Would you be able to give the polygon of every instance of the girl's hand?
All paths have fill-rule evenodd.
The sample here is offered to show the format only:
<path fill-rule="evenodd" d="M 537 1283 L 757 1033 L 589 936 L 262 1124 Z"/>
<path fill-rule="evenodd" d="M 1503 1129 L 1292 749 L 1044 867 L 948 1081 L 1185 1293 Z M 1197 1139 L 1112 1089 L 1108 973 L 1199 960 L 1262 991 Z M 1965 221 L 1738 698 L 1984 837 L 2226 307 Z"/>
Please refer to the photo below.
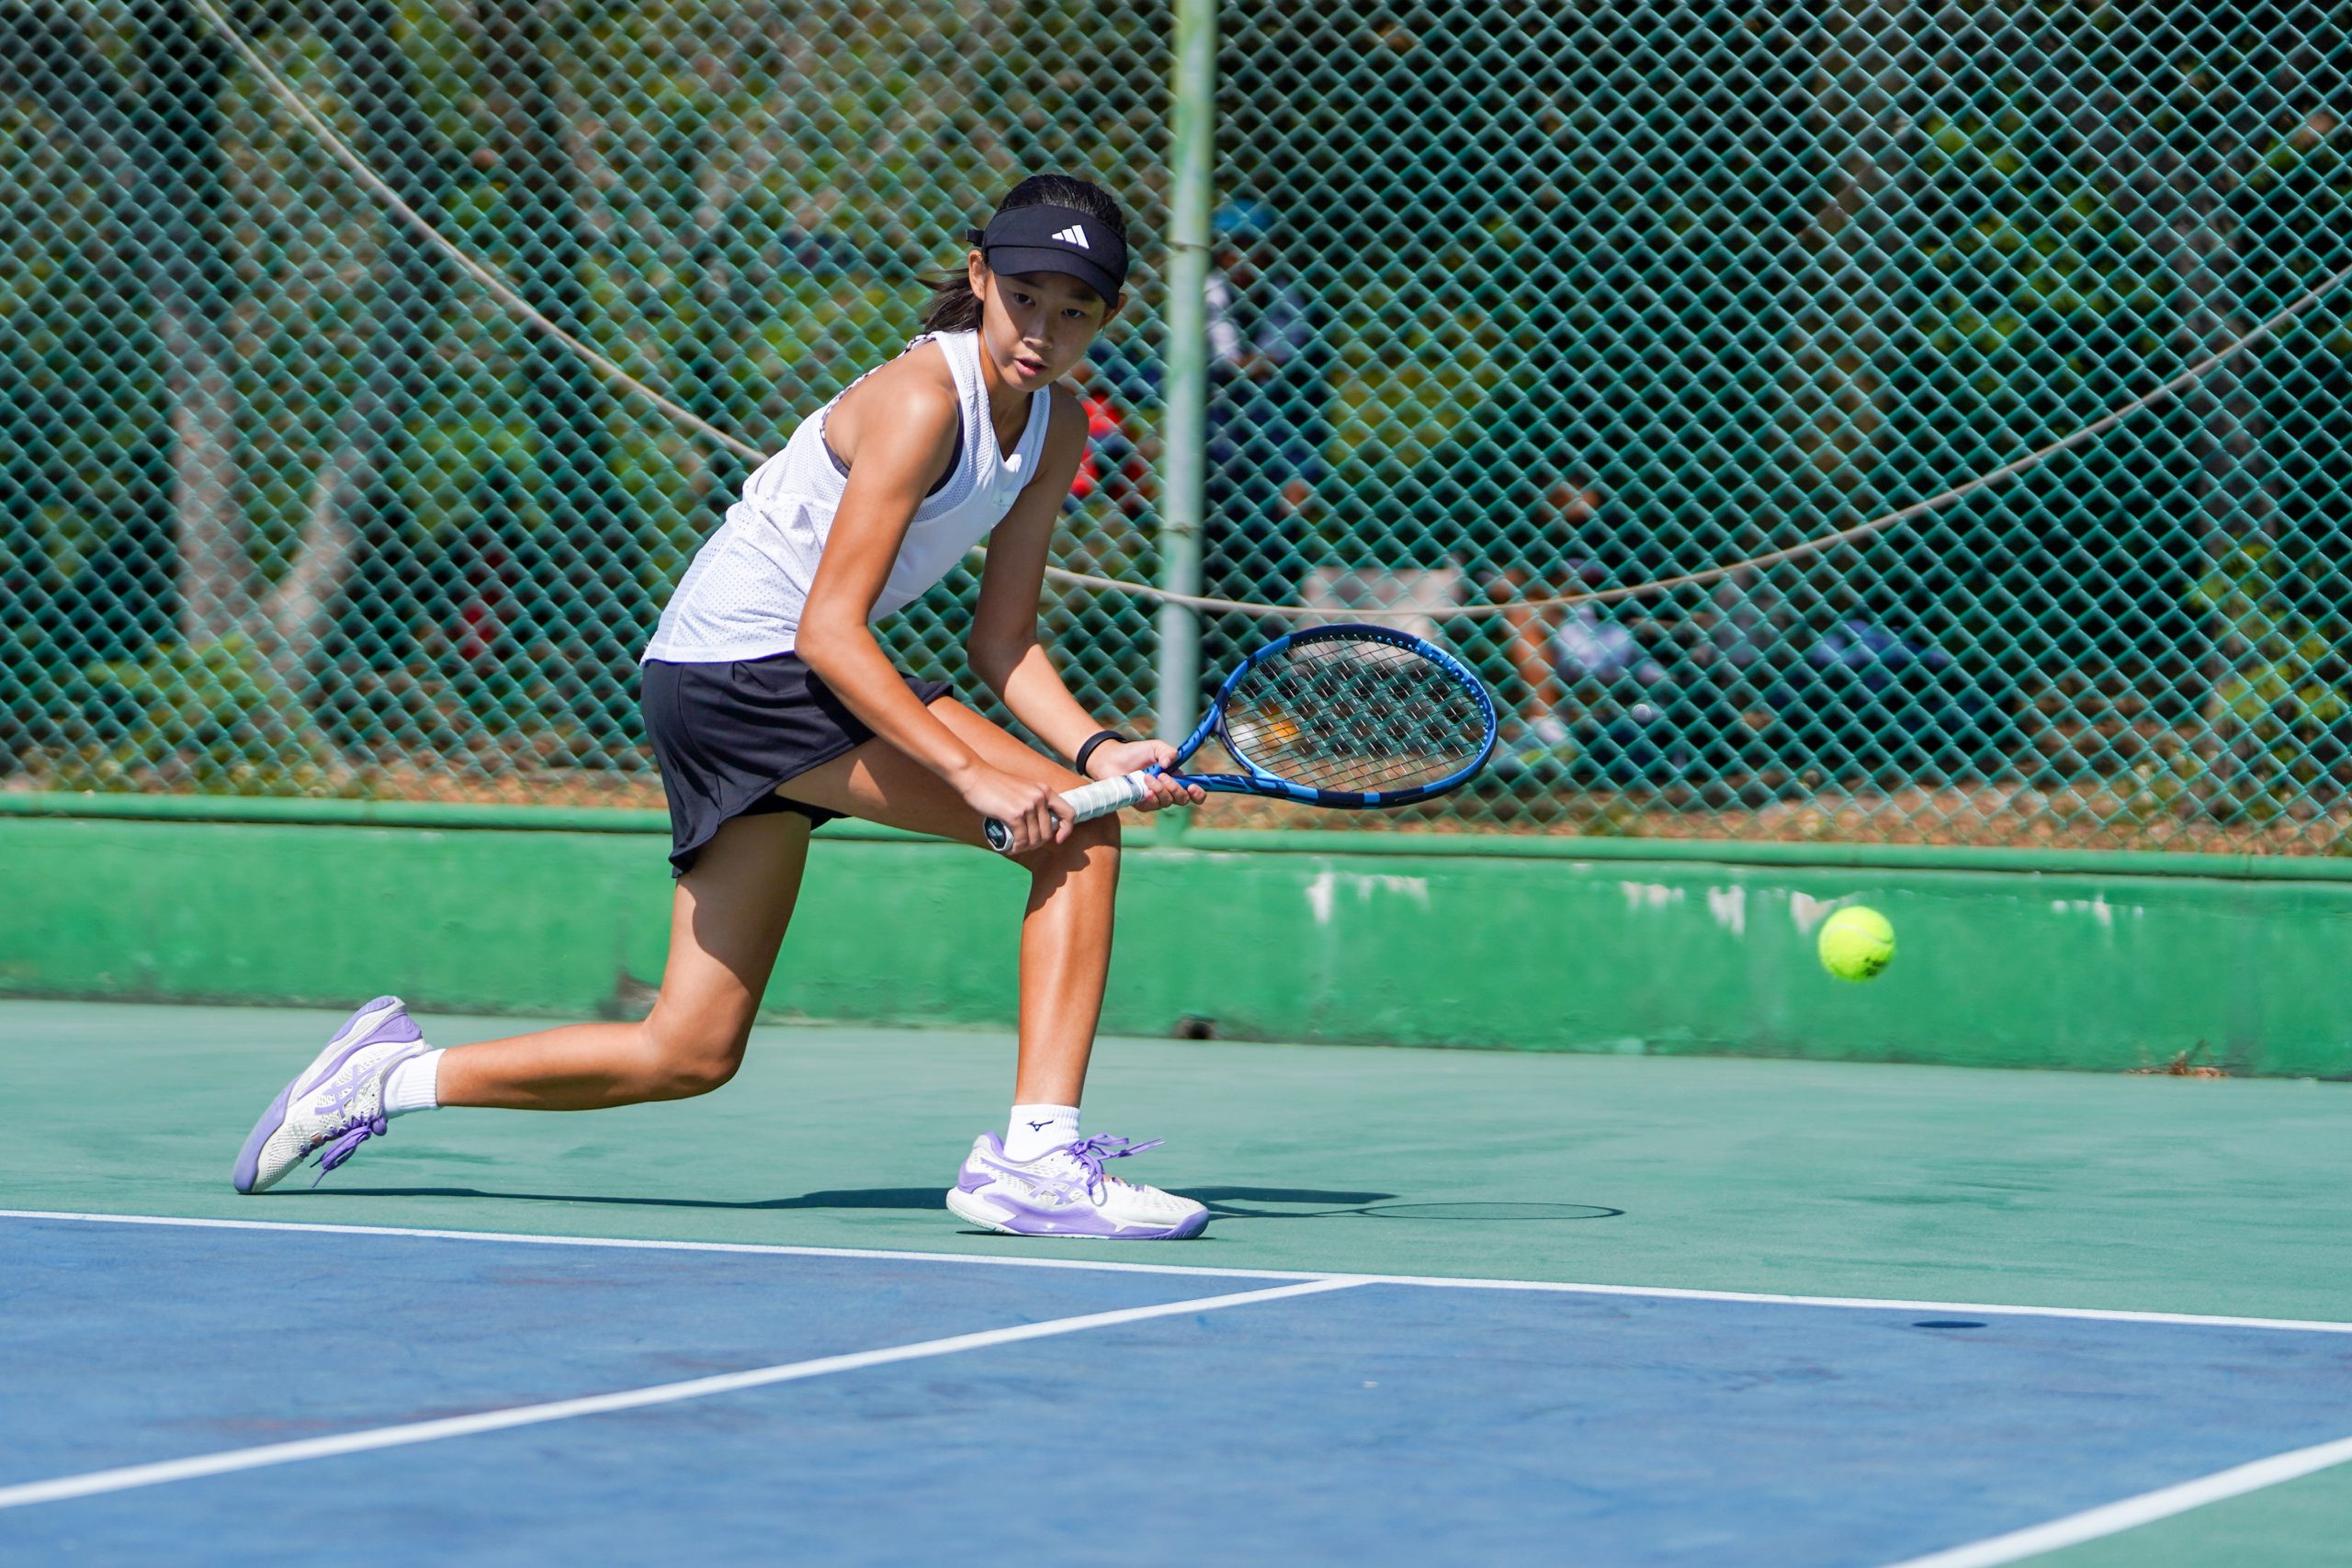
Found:
<path fill-rule="evenodd" d="M 1013 833 L 1011 854 L 1018 855 L 1067 839 L 1074 820 L 1070 808 L 1051 786 L 1020 778 L 980 764 L 956 784 L 960 796 L 983 820 L 993 819 L 1003 822 Z"/>
<path fill-rule="evenodd" d="M 1097 747 L 1089 758 L 1089 774 L 1098 780 L 1151 769 L 1170 767 L 1176 760 L 1176 748 L 1165 740 L 1147 739 L 1120 743 L 1107 743 Z M 1197 785 L 1183 785 L 1164 775 L 1156 775 L 1151 782 L 1151 794 L 1135 808 L 1150 812 L 1173 805 L 1203 803 L 1206 793 Z"/>

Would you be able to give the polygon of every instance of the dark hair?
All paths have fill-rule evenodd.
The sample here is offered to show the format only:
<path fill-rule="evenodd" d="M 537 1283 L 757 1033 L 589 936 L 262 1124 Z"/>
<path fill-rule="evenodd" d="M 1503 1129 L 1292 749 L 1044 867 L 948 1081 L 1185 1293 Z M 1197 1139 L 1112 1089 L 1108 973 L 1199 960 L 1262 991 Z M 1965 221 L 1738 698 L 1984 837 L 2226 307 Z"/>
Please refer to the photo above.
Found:
<path fill-rule="evenodd" d="M 1069 208 L 1097 220 L 1116 233 L 1124 243 L 1127 239 L 1126 223 L 1115 198 L 1105 188 L 1084 180 L 1062 175 L 1038 175 L 1021 180 L 997 207 L 998 213 L 1027 207 L 1050 205 Z M 962 270 L 929 282 L 933 293 L 924 310 L 922 326 L 925 332 L 958 332 L 977 329 L 981 318 L 981 304 L 970 287 L 967 273 Z"/>

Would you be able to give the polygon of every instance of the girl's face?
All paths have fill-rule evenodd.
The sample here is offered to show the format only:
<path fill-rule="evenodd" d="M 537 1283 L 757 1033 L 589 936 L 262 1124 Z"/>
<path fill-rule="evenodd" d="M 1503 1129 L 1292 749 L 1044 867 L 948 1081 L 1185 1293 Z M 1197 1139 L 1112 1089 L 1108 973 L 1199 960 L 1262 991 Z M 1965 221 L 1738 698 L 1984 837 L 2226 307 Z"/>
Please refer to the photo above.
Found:
<path fill-rule="evenodd" d="M 982 304 L 981 340 L 1003 383 L 1013 390 L 1030 392 L 1065 378 L 1080 367 L 1096 333 L 1117 313 L 1118 302 L 1106 303 L 1092 288 L 1076 278 L 1055 273 L 1010 274 L 991 271 L 976 250 L 968 259 L 970 285 Z"/>

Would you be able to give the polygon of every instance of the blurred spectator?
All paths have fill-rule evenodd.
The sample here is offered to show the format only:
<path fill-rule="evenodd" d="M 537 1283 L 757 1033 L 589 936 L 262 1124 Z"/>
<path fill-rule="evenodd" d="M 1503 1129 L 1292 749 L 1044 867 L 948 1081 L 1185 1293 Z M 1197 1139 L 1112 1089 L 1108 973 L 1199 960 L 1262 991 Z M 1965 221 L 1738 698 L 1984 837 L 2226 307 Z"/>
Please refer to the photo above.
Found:
<path fill-rule="evenodd" d="M 1599 587 L 1603 576 L 1598 565 L 1571 553 L 1599 512 L 1599 492 L 1584 483 L 1555 479 L 1543 486 L 1521 514 L 1463 519 L 1453 531 L 1452 551 L 1474 583 L 1498 603 L 1558 597 Z M 1509 607 L 1502 614 L 1504 648 L 1515 678 L 1513 693 L 1525 738 L 1538 747 L 1558 747 L 1568 740 L 1563 680 L 1617 671 L 1604 668 L 1636 657 L 1632 633 L 1602 616 L 1599 606 L 1588 604 L 1558 609 Z"/>
<path fill-rule="evenodd" d="M 1204 592 L 1214 598 L 1276 604 L 1295 604 L 1305 571 L 1308 502 L 1319 479 L 1329 389 L 1329 355 L 1320 309 L 1300 280 L 1279 263 L 1272 244 L 1277 215 L 1262 202 L 1238 198 L 1222 205 L 1212 217 L 1213 264 L 1206 288 L 1210 384 L 1206 432 L 1206 514 L 1203 550 Z M 1204 616 L 1204 674 L 1221 677 L 1257 629 L 1251 616 L 1231 614 Z"/>
<path fill-rule="evenodd" d="M 1786 779 L 1769 739 L 1777 727 L 1771 698 L 1799 650 L 1789 597 L 1762 568 L 1742 567 L 1711 585 L 1678 641 L 1688 655 L 1673 671 L 1685 737 L 1691 750 L 1693 773 L 1706 779 L 1740 778 L 1743 797 L 1770 798 L 1776 789 L 1770 779 Z M 1737 541 L 1736 548 L 1761 551 L 1764 537 L 1751 529 Z"/>
<path fill-rule="evenodd" d="M 1833 776 L 1929 767 L 1951 773 L 1982 764 L 2001 727 L 1998 703 L 1954 658 L 1917 633 L 1856 615 L 1838 622 L 1786 666 L 1767 694 L 1782 731 L 1779 747 L 1789 762 Z"/>
<path fill-rule="evenodd" d="M 1742 567 L 1717 582 L 1709 593 L 1707 609 L 1702 615 L 1709 657 L 1726 672 L 1755 672 L 1771 664 L 1782 653 L 1792 615 L 1786 595 L 1756 567 Z"/>
<path fill-rule="evenodd" d="M 1629 677 L 1646 686 L 1664 679 L 1664 668 L 1645 651 L 1633 628 L 1606 615 L 1602 606 L 1584 602 L 1566 608 L 1551 643 L 1555 667 L 1563 682 L 1571 687 L 1585 682 L 1608 682 Z"/>
<path fill-rule="evenodd" d="M 1159 360 L 1139 344 L 1139 333 L 1129 333 L 1111 339 L 1098 339 L 1091 354 L 1085 372 L 1086 385 L 1104 390 L 1117 406 L 1131 411 L 1159 408 L 1162 396 Z"/>
<path fill-rule="evenodd" d="M 1089 443 L 1064 508 L 1071 511 L 1099 495 L 1130 520 L 1139 519 L 1148 507 L 1148 462 L 1127 430 L 1123 406 L 1107 378 L 1090 372 L 1080 377 L 1080 390 L 1089 426 Z"/>
<path fill-rule="evenodd" d="M 1445 446 L 1367 495 L 1337 495 L 1339 549 L 1358 576 L 1382 572 L 1399 582 L 1450 578 L 1457 604 L 1478 601 L 1507 605 L 1498 615 L 1447 621 L 1446 634 L 1472 652 L 1504 700 L 1508 739 L 1541 750 L 1560 746 L 1570 739 L 1557 645 L 1564 633 L 1574 649 L 1610 639 L 1609 618 L 1589 605 L 1583 614 L 1516 603 L 1565 596 L 1600 585 L 1604 574 L 1590 556 L 1600 498 L 1596 487 L 1522 451 L 1505 459 L 1496 441 L 1484 437 L 1476 443 Z"/>

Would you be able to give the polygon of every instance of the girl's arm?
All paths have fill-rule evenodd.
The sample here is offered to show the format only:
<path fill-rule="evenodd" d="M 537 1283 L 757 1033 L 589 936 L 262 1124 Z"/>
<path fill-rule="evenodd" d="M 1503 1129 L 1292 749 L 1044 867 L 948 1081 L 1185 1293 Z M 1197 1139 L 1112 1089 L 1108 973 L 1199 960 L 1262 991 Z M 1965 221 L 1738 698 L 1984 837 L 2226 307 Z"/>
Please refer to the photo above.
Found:
<path fill-rule="evenodd" d="M 968 665 L 1027 728 L 1065 759 L 1104 727 L 1074 698 L 1038 640 L 1038 601 L 1050 542 L 1088 439 L 1088 422 L 1080 400 L 1068 388 L 1057 387 L 1052 395 L 1052 415 L 1038 469 L 991 536 L 976 612 L 966 643 Z M 1142 740 L 1096 748 L 1087 772 L 1099 779 L 1173 762 L 1176 749 L 1159 740 Z M 1168 784 L 1138 805 L 1145 809 L 1205 798 L 1201 791 Z"/>
<path fill-rule="evenodd" d="M 1014 829 L 1016 852 L 1068 835 L 1071 813 L 1052 790 L 989 766 L 912 694 L 878 646 L 868 623 L 925 490 L 957 450 L 959 414 L 954 391 L 913 374 L 870 384 L 853 453 L 843 453 L 851 470 L 802 613 L 795 649 L 804 661 L 880 738 L 947 781 L 979 815 L 1003 820 Z"/>
<path fill-rule="evenodd" d="M 990 537 L 976 612 L 966 643 L 968 665 L 1027 728 L 1060 756 L 1069 758 L 1102 727 L 1071 695 L 1040 646 L 1036 629 L 1043 572 L 1062 504 L 1084 453 L 1088 427 L 1081 405 L 1066 387 L 1053 389 L 1050 422 L 1038 469 Z"/>

